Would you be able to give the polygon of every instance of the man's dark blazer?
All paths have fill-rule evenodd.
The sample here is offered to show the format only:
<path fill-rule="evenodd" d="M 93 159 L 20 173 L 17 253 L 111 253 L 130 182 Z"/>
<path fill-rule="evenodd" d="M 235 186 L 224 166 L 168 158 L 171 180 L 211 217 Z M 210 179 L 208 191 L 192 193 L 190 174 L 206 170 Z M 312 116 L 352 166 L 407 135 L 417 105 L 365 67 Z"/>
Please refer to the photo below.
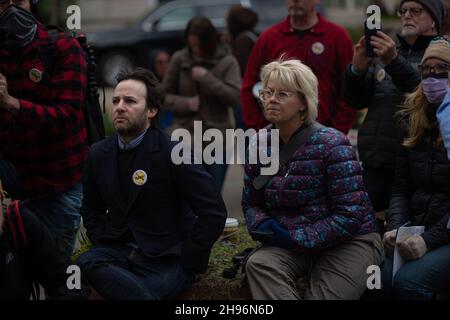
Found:
<path fill-rule="evenodd" d="M 141 250 L 147 255 L 152 257 L 170 254 L 180 255 L 182 264 L 186 269 L 198 272 L 205 272 L 212 246 L 222 232 L 227 214 L 220 192 L 216 190 L 212 178 L 205 170 L 202 165 L 186 164 L 175 165 L 171 160 L 171 151 L 175 143 L 170 141 L 169 136 L 156 128 L 150 127 L 138 148 L 132 172 L 143 170 L 147 175 L 147 181 L 142 187 L 133 183 L 129 192 L 129 201 L 123 200 L 118 178 L 118 138 L 116 134 L 95 144 L 91 148 L 86 165 L 83 184 L 84 188 L 83 206 L 81 210 L 88 237 L 94 245 L 105 244 L 117 241 L 129 230 Z"/>

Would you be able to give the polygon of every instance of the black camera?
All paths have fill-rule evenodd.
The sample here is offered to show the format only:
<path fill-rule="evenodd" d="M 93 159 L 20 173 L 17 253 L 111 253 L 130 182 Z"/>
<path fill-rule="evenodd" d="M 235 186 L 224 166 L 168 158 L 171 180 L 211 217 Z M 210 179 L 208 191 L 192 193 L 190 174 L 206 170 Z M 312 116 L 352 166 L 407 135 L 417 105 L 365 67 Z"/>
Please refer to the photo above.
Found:
<path fill-rule="evenodd" d="M 224 270 L 222 275 L 224 278 L 231 279 L 235 278 L 240 268 L 245 266 L 245 262 L 250 254 L 251 253 L 256 249 L 254 248 L 247 248 L 242 251 L 239 252 L 235 255 L 234 255 L 232 260 L 233 266 L 225 269 Z"/>

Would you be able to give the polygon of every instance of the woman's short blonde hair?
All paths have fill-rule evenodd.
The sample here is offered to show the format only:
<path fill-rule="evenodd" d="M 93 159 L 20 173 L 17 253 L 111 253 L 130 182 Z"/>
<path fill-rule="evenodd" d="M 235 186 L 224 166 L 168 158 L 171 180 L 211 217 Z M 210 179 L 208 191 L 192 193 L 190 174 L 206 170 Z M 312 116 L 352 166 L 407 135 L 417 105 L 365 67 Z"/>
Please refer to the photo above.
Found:
<path fill-rule="evenodd" d="M 294 59 L 290 60 L 284 60 L 281 58 L 280 60 L 274 61 L 264 66 L 261 71 L 260 78 L 262 82 L 263 88 L 267 88 L 268 82 L 272 81 L 277 83 L 285 90 L 296 92 L 299 94 L 301 99 L 306 103 L 307 109 L 305 122 L 310 123 L 316 119 L 318 115 L 318 82 L 317 78 L 309 67 L 299 61 Z"/>

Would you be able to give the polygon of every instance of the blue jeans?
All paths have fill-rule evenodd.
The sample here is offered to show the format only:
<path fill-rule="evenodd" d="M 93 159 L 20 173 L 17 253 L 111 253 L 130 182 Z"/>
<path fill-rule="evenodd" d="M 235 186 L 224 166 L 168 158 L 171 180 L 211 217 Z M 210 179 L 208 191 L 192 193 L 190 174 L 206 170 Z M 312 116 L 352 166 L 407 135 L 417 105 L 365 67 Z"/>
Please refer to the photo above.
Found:
<path fill-rule="evenodd" d="M 61 239 L 61 244 L 69 257 L 73 252 L 76 237 L 80 224 L 81 217 L 80 212 L 82 201 L 82 185 L 79 183 L 67 189 L 66 191 L 32 199 L 26 199 L 22 190 L 19 176 L 14 166 L 7 162 L 0 160 L 0 178 L 6 191 L 15 199 L 21 200 L 21 206 L 32 212 L 51 230 Z"/>
<path fill-rule="evenodd" d="M 395 276 L 394 281 L 392 286 L 392 273 L 393 259 L 386 256 L 381 266 L 381 271 L 383 287 L 383 297 L 390 298 L 410 300 L 428 300 L 435 299 L 437 294 L 443 294 L 448 295 L 450 292 L 450 245 L 446 245 L 427 252 L 422 258 L 405 263 L 398 271 Z"/>
<path fill-rule="evenodd" d="M 180 263 L 180 258 L 174 255 L 150 258 L 144 255 L 141 250 L 127 245 L 118 245 L 114 246 L 101 246 L 95 247 L 80 256 L 77 262 L 82 272 L 82 277 L 101 295 L 106 299 L 121 300 L 149 300 L 170 299 L 175 297 L 180 291 L 189 287 L 191 283 L 191 279 Z"/>

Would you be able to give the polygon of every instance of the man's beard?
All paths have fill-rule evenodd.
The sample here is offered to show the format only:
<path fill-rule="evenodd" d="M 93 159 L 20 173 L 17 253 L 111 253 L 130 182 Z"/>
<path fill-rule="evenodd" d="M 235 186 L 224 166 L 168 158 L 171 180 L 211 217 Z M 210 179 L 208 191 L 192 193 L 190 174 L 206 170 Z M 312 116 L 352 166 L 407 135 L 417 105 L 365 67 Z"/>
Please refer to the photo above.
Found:
<path fill-rule="evenodd" d="M 114 126 L 115 129 L 118 134 L 123 137 L 136 137 L 145 130 L 148 124 L 147 125 L 147 120 L 143 120 L 142 122 L 136 123 L 123 127 L 118 127 Z"/>
<path fill-rule="evenodd" d="M 402 27 L 401 32 L 401 36 L 403 37 L 412 36 L 416 36 L 418 35 L 418 31 L 417 28 L 409 26 L 405 26 L 407 27 Z"/>

